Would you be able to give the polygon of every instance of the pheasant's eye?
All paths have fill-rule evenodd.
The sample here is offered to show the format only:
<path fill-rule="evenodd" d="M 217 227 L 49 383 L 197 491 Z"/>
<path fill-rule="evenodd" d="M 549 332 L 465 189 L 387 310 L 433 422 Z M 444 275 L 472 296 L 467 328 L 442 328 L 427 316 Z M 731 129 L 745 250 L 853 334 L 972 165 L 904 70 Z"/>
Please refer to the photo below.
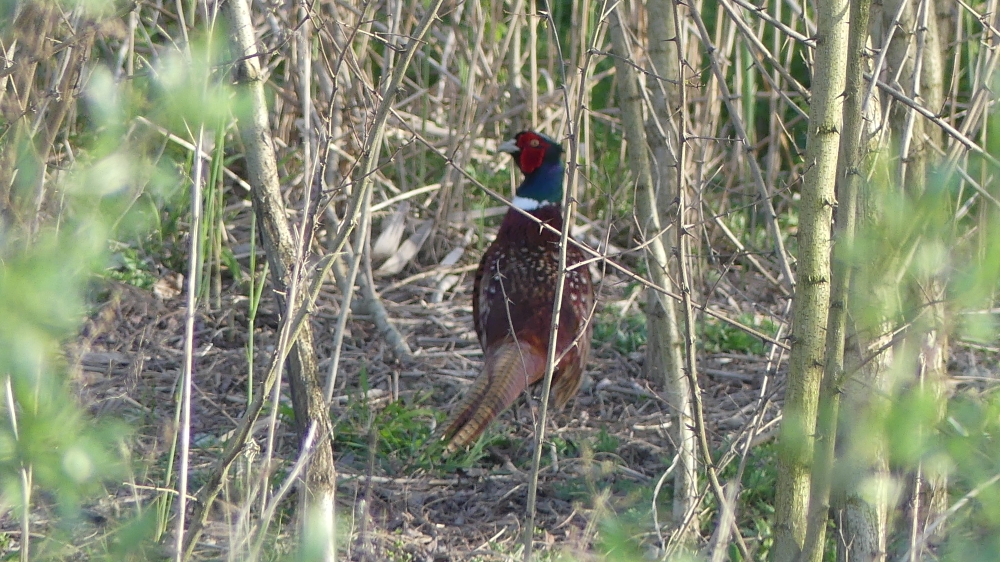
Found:
<path fill-rule="evenodd" d="M 533 148 L 537 148 L 540 144 L 540 141 L 537 139 L 531 139 L 529 142 L 529 146 Z"/>

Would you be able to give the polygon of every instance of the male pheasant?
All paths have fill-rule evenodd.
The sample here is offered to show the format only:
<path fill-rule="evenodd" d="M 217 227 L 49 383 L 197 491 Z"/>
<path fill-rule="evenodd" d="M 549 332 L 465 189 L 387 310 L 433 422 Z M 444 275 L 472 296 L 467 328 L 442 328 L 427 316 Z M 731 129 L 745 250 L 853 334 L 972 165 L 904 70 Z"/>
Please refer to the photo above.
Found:
<path fill-rule="evenodd" d="M 484 366 L 480 374 L 445 426 L 446 455 L 475 441 L 497 415 L 509 407 L 528 386 L 543 380 L 558 273 L 560 236 L 513 209 L 509 209 L 494 240 L 484 253 L 475 276 L 473 298 L 473 320 L 484 354 Z M 560 409 L 578 392 L 591 346 L 591 326 L 589 320 L 595 298 L 587 265 L 572 268 L 585 260 L 581 250 L 572 244 L 567 249 L 567 268 L 557 336 L 557 364 L 553 378 L 555 405 Z M 560 232 L 563 226 L 561 210 L 564 170 L 561 160 L 562 147 L 552 139 L 534 131 L 525 131 L 500 146 L 499 150 L 510 153 L 525 177 L 516 191 L 512 204 Z"/>

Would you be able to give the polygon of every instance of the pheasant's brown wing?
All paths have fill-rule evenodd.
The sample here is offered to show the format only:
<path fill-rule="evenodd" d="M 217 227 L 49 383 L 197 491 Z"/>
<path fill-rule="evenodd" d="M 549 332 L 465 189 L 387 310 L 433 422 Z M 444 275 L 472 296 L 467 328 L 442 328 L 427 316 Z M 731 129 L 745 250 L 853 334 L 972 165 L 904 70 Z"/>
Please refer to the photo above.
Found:
<path fill-rule="evenodd" d="M 517 237 L 499 235 L 486 251 L 478 269 L 473 294 L 473 312 L 475 328 L 484 351 L 513 335 L 517 337 L 523 334 L 548 334 L 556 281 L 558 273 L 558 261 L 553 263 L 550 244 L 539 245 L 519 242 Z"/>

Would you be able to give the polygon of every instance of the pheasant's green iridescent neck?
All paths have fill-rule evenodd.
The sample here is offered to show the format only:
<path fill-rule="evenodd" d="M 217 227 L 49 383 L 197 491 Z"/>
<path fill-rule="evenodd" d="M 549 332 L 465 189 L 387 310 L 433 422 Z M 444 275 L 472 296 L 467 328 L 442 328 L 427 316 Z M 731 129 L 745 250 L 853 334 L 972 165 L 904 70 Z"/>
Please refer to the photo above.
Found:
<path fill-rule="evenodd" d="M 544 163 L 536 170 L 527 176 L 516 191 L 515 205 L 525 210 L 534 210 L 525 207 L 532 205 L 528 202 L 534 202 L 533 208 L 549 205 L 560 205 L 562 201 L 564 169 L 561 163 L 550 164 Z M 523 200 L 523 204 L 518 204 L 518 200 Z"/>

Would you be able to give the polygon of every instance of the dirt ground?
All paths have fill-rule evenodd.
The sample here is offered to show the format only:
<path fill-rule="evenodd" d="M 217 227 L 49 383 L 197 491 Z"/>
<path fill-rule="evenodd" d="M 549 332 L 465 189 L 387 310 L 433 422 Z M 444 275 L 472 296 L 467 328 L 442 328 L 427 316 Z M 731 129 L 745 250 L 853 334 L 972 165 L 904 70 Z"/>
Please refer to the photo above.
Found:
<path fill-rule="evenodd" d="M 670 478 L 660 482 L 675 453 L 666 429 L 667 409 L 659 384 L 645 376 L 643 349 L 625 354 L 608 342 L 595 342 L 584 388 L 567 409 L 552 416 L 540 481 L 535 535 L 539 550 L 584 557 L 609 546 L 612 522 L 622 522 L 622 533 L 644 549 L 662 547 L 649 505 L 658 484 L 663 484 L 656 501 L 660 529 L 670 525 Z M 522 539 L 535 408 L 521 399 L 490 430 L 484 452 L 471 465 L 446 471 L 411 459 L 383 462 L 336 443 L 340 526 L 350 559 L 449 560 L 506 560 L 518 554 Z M 183 358 L 183 296 L 161 299 L 152 292 L 117 284 L 70 351 L 81 402 L 96 416 L 115 416 L 132 428 L 133 481 L 124 483 L 93 509 L 101 521 L 153 502 L 164 484 L 175 426 L 175 399 Z M 360 402 L 372 416 L 396 399 L 427 412 L 448 412 L 478 372 L 481 356 L 471 323 L 471 275 L 467 266 L 456 285 L 433 301 L 438 279 L 430 275 L 385 280 L 379 287 L 386 309 L 414 352 L 412 361 L 399 364 L 366 317 L 353 317 L 345 341 L 332 414 L 339 427 L 352 424 Z M 209 311 L 203 310 L 197 319 L 191 474 L 195 491 L 212 468 L 247 403 L 247 298 L 226 296 Z M 773 437 L 783 384 L 784 358 L 718 351 L 698 358 L 709 439 L 720 455 L 731 460 L 734 447 L 753 429 L 755 445 Z M 751 301 L 745 296 L 766 288 L 752 275 L 732 268 L 711 293 L 711 306 L 732 317 L 751 311 L 781 317 L 784 301 Z M 212 518 L 199 547 L 199 558 L 217 558 L 229 551 L 243 494 L 238 473 Z M 322 372 L 328 369 L 339 298 L 332 284 L 322 295 L 313 320 Z M 265 293 L 255 330 L 255 374 L 259 378 L 271 355 L 278 321 L 273 302 Z M 278 459 L 275 483 L 297 456 L 297 439 L 285 417 L 290 405 L 285 387 L 273 455 Z M 608 273 L 599 287 L 603 318 L 621 315 L 622 307 L 636 311 L 635 294 L 626 295 L 623 281 Z M 288 537 L 295 495 L 291 493 L 271 530 Z M 266 414 L 255 428 L 254 443 L 264 451 L 268 432 Z M 436 417 L 424 414 L 413 423 L 426 423 L 428 435 Z M 260 462 L 261 454 L 240 464 Z"/>

